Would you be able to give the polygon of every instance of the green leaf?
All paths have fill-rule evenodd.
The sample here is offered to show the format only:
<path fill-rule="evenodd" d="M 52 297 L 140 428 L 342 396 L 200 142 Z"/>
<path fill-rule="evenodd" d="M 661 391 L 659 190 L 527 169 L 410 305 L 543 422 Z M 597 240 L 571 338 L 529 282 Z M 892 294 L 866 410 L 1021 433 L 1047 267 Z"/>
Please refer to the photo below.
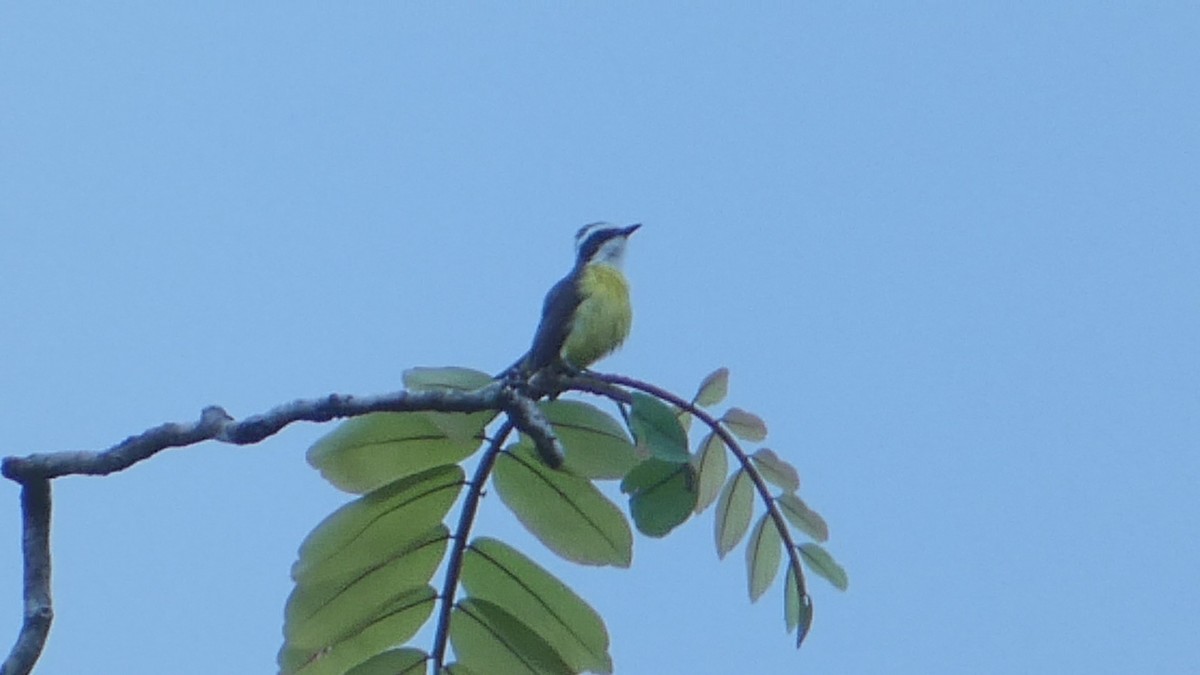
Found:
<path fill-rule="evenodd" d="M 652 456 L 670 462 L 682 463 L 689 460 L 686 435 L 671 407 L 652 396 L 639 392 L 633 392 L 630 423 L 633 433 L 639 445 L 648 449 Z"/>
<path fill-rule="evenodd" d="M 709 407 L 721 402 L 727 396 L 729 372 L 728 368 L 722 367 L 711 373 L 703 379 L 693 400 L 694 403 L 702 407 Z"/>
<path fill-rule="evenodd" d="M 622 512 L 589 481 L 562 471 L 550 470 L 537 458 L 531 443 L 524 441 L 511 447 L 498 457 L 492 479 L 496 492 L 527 529 L 553 551 L 567 560 L 584 564 L 629 567 L 632 557 L 632 533 Z"/>
<path fill-rule="evenodd" d="M 401 479 L 344 505 L 322 521 L 305 539 L 300 547 L 298 559 L 292 570 L 293 579 L 310 584 L 322 579 L 341 579 L 375 567 L 407 542 L 414 542 L 442 522 L 460 492 L 465 476 L 460 466 L 443 466 Z"/>
<path fill-rule="evenodd" d="M 795 569 L 790 560 L 785 575 L 785 623 L 787 632 L 790 633 L 796 628 L 799 622 L 799 618 L 802 607 L 800 603 L 800 594 Z"/>
<path fill-rule="evenodd" d="M 452 663 L 443 667 L 440 675 L 476 675 L 476 672 L 460 663 Z"/>
<path fill-rule="evenodd" d="M 812 543 L 805 543 L 798 546 L 804 562 L 813 572 L 824 578 L 841 591 L 845 591 L 848 587 L 848 577 L 844 569 L 819 545 Z"/>
<path fill-rule="evenodd" d="M 793 563 L 794 559 L 790 557 L 786 573 L 785 596 L 785 622 L 789 633 L 799 627 L 797 635 L 797 648 L 801 645 L 811 625 L 813 612 L 811 600 L 806 591 L 802 571 L 798 565 Z"/>
<path fill-rule="evenodd" d="M 690 463 L 677 463 L 651 458 L 631 470 L 622 482 L 621 491 L 630 495 L 630 512 L 639 531 L 651 537 L 662 537 L 687 520 L 692 514 L 697 498 L 695 470 Z"/>
<path fill-rule="evenodd" d="M 793 492 L 799 489 L 800 479 L 797 471 L 791 464 L 780 458 L 771 449 L 761 448 L 751 456 L 755 465 L 764 479 L 788 492 Z"/>
<path fill-rule="evenodd" d="M 779 506 L 781 511 L 788 521 L 801 532 L 815 540 L 821 542 L 826 541 L 829 536 L 828 526 L 825 521 L 819 514 L 811 510 L 797 495 L 789 493 L 781 495 L 775 499 Z"/>
<path fill-rule="evenodd" d="M 470 391 L 484 387 L 493 382 L 494 378 L 490 374 L 464 367 L 448 366 L 450 367 L 416 367 L 405 370 L 403 374 L 403 382 L 406 389 L 414 390 L 451 389 L 451 390 Z"/>
<path fill-rule="evenodd" d="M 476 598 L 468 598 L 458 603 L 453 611 L 449 635 L 451 644 L 460 663 L 479 673 L 503 673 L 507 675 L 573 675 L 577 672 L 571 668 L 546 640 L 515 616 L 494 603 Z"/>
<path fill-rule="evenodd" d="M 486 412 L 469 414 L 449 413 L 375 413 L 347 420 L 315 443 L 307 453 L 308 463 L 321 472 L 324 478 L 340 489 L 355 493 L 366 493 L 399 478 L 417 473 L 431 467 L 457 463 L 468 457 L 479 447 L 484 429 L 495 413 Z"/>
<path fill-rule="evenodd" d="M 484 437 L 484 430 L 499 413 L 495 411 L 483 411 L 474 413 L 428 412 L 423 413 L 448 439 L 464 446 L 468 446 L 474 449 L 479 446 Z"/>
<path fill-rule="evenodd" d="M 725 444 L 717 434 L 710 432 L 701 443 L 701 448 L 697 462 L 698 470 L 698 493 L 695 511 L 698 515 L 716 500 L 725 481 L 728 473 L 728 461 Z"/>
<path fill-rule="evenodd" d="M 554 400 L 539 404 L 546 417 L 566 451 L 564 467 L 577 475 L 592 479 L 617 479 L 622 477 L 639 461 L 634 447 L 622 425 L 610 415 L 592 405 L 580 401 L 566 400 Z"/>
<path fill-rule="evenodd" d="M 321 579 L 314 583 L 299 583 L 292 592 L 285 607 L 284 636 L 289 645 L 297 647 L 314 647 L 330 643 L 339 636 L 352 632 L 355 626 L 362 624 L 382 605 L 392 602 L 398 596 L 427 584 L 443 558 L 450 531 L 440 523 L 414 542 L 401 541 L 394 551 L 366 570 Z"/>
<path fill-rule="evenodd" d="M 295 646 L 286 643 L 277 658 L 283 675 L 342 675 L 352 668 L 370 659 L 389 647 L 408 641 L 428 619 L 436 600 L 436 592 L 431 586 L 411 590 L 379 607 L 349 632 L 331 639 L 328 643 L 317 646 Z"/>
<path fill-rule="evenodd" d="M 686 435 L 690 432 L 691 425 L 693 418 L 692 414 L 686 410 L 672 406 L 672 409 L 678 422 Z"/>
<path fill-rule="evenodd" d="M 477 390 L 494 382 L 494 378 L 487 373 L 469 368 L 451 366 L 449 367 L 414 367 L 403 372 L 404 385 L 408 389 L 416 391 L 438 390 L 469 391 Z M 473 447 L 478 446 L 484 429 L 497 415 L 499 411 L 484 411 L 470 414 L 457 413 L 423 412 L 429 419 L 452 440 L 469 443 Z"/>
<path fill-rule="evenodd" d="M 472 542 L 463 559 L 462 584 L 473 598 L 487 600 L 516 615 L 551 646 L 575 672 L 612 673 L 612 662 L 609 653 L 609 637 L 601 617 L 581 598 L 559 580 L 534 562 L 508 545 L 491 538 L 478 538 Z"/>
<path fill-rule="evenodd" d="M 345 675 L 422 675 L 425 671 L 426 663 L 429 657 L 425 652 L 412 648 L 401 648 L 386 651 L 351 669 Z"/>
<path fill-rule="evenodd" d="M 753 528 L 746 549 L 746 558 L 748 578 L 748 590 L 751 602 L 755 602 L 770 586 L 776 576 L 781 558 L 782 539 L 769 513 L 765 513 Z"/>
<path fill-rule="evenodd" d="M 730 432 L 742 439 L 757 442 L 764 440 L 767 435 L 766 426 L 762 419 L 755 415 L 739 408 L 734 407 L 729 409 L 720 420 Z"/>
<path fill-rule="evenodd" d="M 752 481 L 744 469 L 739 469 L 727 482 L 718 500 L 715 515 L 715 536 L 718 555 L 721 559 L 740 542 L 749 526 L 753 510 L 753 498 L 754 490 Z"/>

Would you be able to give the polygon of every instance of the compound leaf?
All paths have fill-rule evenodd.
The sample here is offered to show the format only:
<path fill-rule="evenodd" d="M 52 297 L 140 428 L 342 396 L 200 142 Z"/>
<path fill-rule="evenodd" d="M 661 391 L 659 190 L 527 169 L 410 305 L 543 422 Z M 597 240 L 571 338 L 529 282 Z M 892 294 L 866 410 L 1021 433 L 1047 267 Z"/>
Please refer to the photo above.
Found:
<path fill-rule="evenodd" d="M 781 558 L 781 536 L 768 512 L 759 519 L 752 531 L 746 547 L 746 558 L 748 578 L 748 590 L 751 601 L 756 601 L 770 586 L 776 576 Z"/>
<path fill-rule="evenodd" d="M 813 543 L 805 543 L 798 546 L 804 563 L 816 574 L 824 578 L 840 590 L 845 591 L 848 587 L 848 577 L 844 569 L 833 559 L 831 555 L 820 546 Z"/>
<path fill-rule="evenodd" d="M 828 526 L 824 520 L 819 514 L 811 510 L 797 495 L 788 493 L 775 498 L 782 513 L 793 526 L 808 536 L 819 542 L 827 541 L 829 535 Z"/>
<path fill-rule="evenodd" d="M 596 407 L 585 402 L 568 400 L 555 400 L 541 403 L 540 407 L 565 449 L 564 468 L 582 477 L 593 479 L 619 479 L 640 461 L 624 427 L 610 415 Z"/>
<path fill-rule="evenodd" d="M 710 432 L 701 443 L 700 450 L 696 463 L 698 467 L 696 513 L 700 513 L 716 500 L 727 477 L 728 471 L 728 459 L 724 442 L 717 434 Z"/>
<path fill-rule="evenodd" d="M 744 440 L 759 442 L 766 438 L 767 430 L 765 423 L 759 416 L 735 407 L 729 409 L 720 420 L 730 432 Z"/>
<path fill-rule="evenodd" d="M 709 407 L 721 402 L 727 396 L 729 373 L 728 368 L 723 367 L 714 371 L 704 378 L 699 386 L 696 394 L 693 398 L 693 402 L 702 407 Z"/>
<path fill-rule="evenodd" d="M 307 452 L 307 460 L 327 480 L 340 489 L 354 493 L 366 493 L 402 477 L 415 474 L 435 466 L 458 463 L 472 454 L 479 446 L 484 429 L 495 413 L 486 411 L 472 414 L 411 412 L 399 413 L 374 413 L 347 420 L 314 443 Z"/>
<path fill-rule="evenodd" d="M 345 675 L 423 675 L 426 669 L 426 663 L 429 657 L 425 652 L 412 648 L 401 648 L 386 651 L 351 669 Z"/>
<path fill-rule="evenodd" d="M 458 603 L 453 611 L 449 637 L 459 662 L 474 671 L 482 673 L 503 673 L 507 675 L 575 675 L 575 671 L 549 643 L 520 619 L 496 604 L 477 598 L 468 598 Z"/>
<path fill-rule="evenodd" d="M 343 579 L 376 567 L 393 556 L 400 547 L 417 540 L 443 521 L 462 488 L 464 477 L 463 469 L 457 465 L 437 467 L 396 481 L 346 504 L 324 519 L 302 542 L 291 576 L 298 582 L 311 584 L 323 579 Z"/>
<path fill-rule="evenodd" d="M 800 479 L 797 470 L 789 463 L 782 459 L 772 450 L 765 448 L 761 448 L 751 455 L 752 461 L 764 479 L 788 492 L 793 492 L 799 489 Z"/>
<path fill-rule="evenodd" d="M 813 616 L 812 602 L 806 591 L 802 569 L 794 563 L 794 559 L 789 556 L 789 561 L 786 573 L 785 594 L 785 624 L 789 633 L 799 628 L 797 635 L 797 649 L 801 645 L 809 630 Z"/>
<path fill-rule="evenodd" d="M 389 554 L 372 567 L 352 574 L 322 578 L 313 583 L 297 583 L 285 606 L 284 636 L 289 645 L 301 647 L 311 647 L 329 643 L 333 638 L 353 631 L 354 627 L 366 622 L 379 605 L 390 601 L 404 592 L 426 585 L 442 560 L 449 536 L 449 530 L 440 523 L 415 541 L 408 542 L 401 540 L 394 553 Z"/>
<path fill-rule="evenodd" d="M 744 469 L 739 469 L 727 482 L 718 499 L 715 514 L 715 535 L 718 555 L 721 559 L 740 542 L 749 526 L 753 511 L 753 483 Z"/>
<path fill-rule="evenodd" d="M 634 392 L 631 410 L 630 425 L 639 445 L 646 448 L 652 456 L 665 461 L 679 463 L 689 461 L 686 435 L 674 410 L 656 398 L 640 392 Z"/>
<path fill-rule="evenodd" d="M 640 464 L 630 471 L 621 484 L 622 491 L 630 496 L 630 512 L 639 531 L 651 537 L 662 537 L 687 520 L 693 513 L 697 498 L 695 470 L 691 463 L 678 463 L 652 458 Z"/>
<path fill-rule="evenodd" d="M 506 544 L 495 539 L 480 537 L 472 542 L 463 559 L 462 582 L 471 597 L 489 601 L 520 617 L 525 624 L 545 639 L 575 672 L 612 673 L 612 662 L 609 653 L 609 636 L 601 617 L 581 598 L 559 580 L 527 557 Z"/>
<path fill-rule="evenodd" d="M 479 389 L 493 382 L 494 378 L 487 373 L 469 368 L 451 366 L 447 367 L 416 367 L 405 370 L 402 376 L 405 388 L 412 390 L 422 390 L 445 389 L 464 391 Z"/>
<path fill-rule="evenodd" d="M 628 567 L 632 558 L 632 535 L 628 522 L 621 511 L 588 480 L 565 472 L 547 468 L 537 457 L 530 441 L 521 441 L 499 456 L 493 474 L 493 484 L 502 501 L 509 507 L 526 528 L 554 552 L 566 559 L 583 564 Z"/>
<path fill-rule="evenodd" d="M 427 586 L 402 593 L 375 607 L 363 621 L 341 635 L 334 636 L 319 645 L 297 645 L 285 644 L 278 657 L 282 675 L 342 675 L 352 668 L 367 661 L 389 647 L 408 641 L 428 619 L 436 600 L 436 592 L 432 587 Z"/>

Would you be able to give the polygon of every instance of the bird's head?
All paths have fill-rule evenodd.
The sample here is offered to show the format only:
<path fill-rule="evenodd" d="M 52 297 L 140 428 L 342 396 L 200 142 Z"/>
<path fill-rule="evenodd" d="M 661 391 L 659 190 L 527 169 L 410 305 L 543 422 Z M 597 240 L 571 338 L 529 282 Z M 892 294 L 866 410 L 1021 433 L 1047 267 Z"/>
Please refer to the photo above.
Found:
<path fill-rule="evenodd" d="M 617 226 L 610 223 L 598 222 L 583 226 L 576 234 L 576 265 L 581 266 L 589 264 L 605 264 L 619 268 L 623 262 L 625 247 L 629 236 L 641 227 L 640 223 L 627 226 Z"/>

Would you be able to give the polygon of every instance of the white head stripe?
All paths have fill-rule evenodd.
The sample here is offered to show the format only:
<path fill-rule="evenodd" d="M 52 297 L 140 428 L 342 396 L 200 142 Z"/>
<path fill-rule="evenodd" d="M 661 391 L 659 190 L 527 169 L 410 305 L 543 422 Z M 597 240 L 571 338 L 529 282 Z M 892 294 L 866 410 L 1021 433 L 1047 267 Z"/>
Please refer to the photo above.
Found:
<path fill-rule="evenodd" d="M 598 233 L 609 231 L 615 231 L 624 229 L 609 222 L 596 222 L 584 226 L 576 233 L 575 244 L 576 255 L 578 256 L 590 239 Z"/>

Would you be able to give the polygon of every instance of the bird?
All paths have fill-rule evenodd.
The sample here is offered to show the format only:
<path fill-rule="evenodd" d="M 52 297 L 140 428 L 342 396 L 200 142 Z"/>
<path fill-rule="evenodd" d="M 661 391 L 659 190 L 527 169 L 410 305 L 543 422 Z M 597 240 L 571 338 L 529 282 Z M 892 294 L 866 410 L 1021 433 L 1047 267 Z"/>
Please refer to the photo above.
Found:
<path fill-rule="evenodd" d="M 621 346 L 629 335 L 632 319 L 629 285 L 622 268 L 628 239 L 642 224 L 619 226 L 604 222 L 596 222 L 581 227 L 575 235 L 576 260 L 569 273 L 551 287 L 544 299 L 541 317 L 529 350 L 500 376 L 510 378 L 528 378 L 549 368 L 571 373 L 582 371 Z"/>

